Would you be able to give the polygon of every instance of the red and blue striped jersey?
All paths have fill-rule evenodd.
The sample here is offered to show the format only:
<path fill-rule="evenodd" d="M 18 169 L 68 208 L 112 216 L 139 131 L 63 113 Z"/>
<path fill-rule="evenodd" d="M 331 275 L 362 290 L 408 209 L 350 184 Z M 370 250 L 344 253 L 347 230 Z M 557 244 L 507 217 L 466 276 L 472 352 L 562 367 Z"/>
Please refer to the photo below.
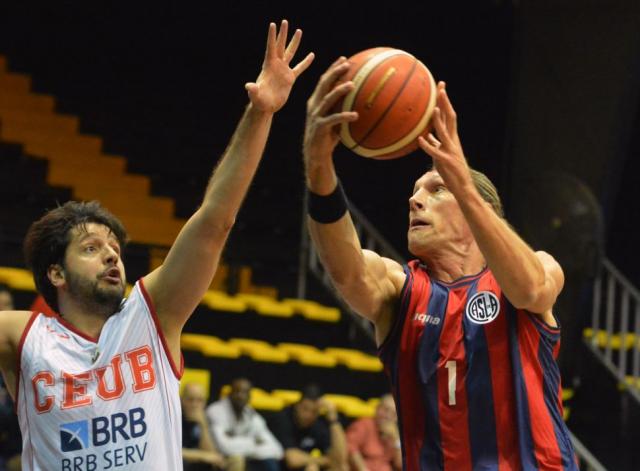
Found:
<path fill-rule="evenodd" d="M 405 266 L 406 281 L 402 291 L 400 307 L 390 332 L 378 351 L 391 384 L 398 412 L 404 467 L 404 471 L 427 470 L 463 471 L 468 470 L 578 470 L 568 431 L 563 421 L 560 375 L 556 360 L 560 342 L 560 329 L 548 326 L 536 315 L 515 308 L 507 301 L 490 269 L 448 284 L 430 279 L 424 266 L 417 259 Z"/>

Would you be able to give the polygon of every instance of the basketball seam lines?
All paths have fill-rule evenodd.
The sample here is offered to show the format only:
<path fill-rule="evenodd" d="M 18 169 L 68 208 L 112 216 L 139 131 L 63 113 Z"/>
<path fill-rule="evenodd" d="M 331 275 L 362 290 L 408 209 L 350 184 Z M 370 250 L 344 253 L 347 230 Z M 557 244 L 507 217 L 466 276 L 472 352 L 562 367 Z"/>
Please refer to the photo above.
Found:
<path fill-rule="evenodd" d="M 389 105 L 374 124 L 356 144 L 350 148 L 352 150 L 361 145 L 375 130 L 380 124 L 394 105 L 402 93 L 404 89 L 408 83 L 414 72 L 416 68 L 418 60 L 415 57 L 409 74 L 405 78 L 404 82 L 394 97 Z M 379 64 L 380 65 L 385 62 L 391 58 L 389 58 Z M 357 101 L 357 95 L 356 98 Z"/>

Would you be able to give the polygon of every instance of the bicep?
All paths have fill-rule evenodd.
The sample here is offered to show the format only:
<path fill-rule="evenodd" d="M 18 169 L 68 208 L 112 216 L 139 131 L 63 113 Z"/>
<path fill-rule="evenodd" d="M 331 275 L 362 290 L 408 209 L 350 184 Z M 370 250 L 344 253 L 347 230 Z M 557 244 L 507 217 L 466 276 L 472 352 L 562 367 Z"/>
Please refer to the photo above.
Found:
<path fill-rule="evenodd" d="M 393 260 L 383 257 L 372 251 L 363 250 L 362 270 L 359 271 L 359 276 L 343 284 L 336 283 L 336 287 L 347 303 L 359 314 L 375 323 L 379 321 L 380 316 L 385 312 L 385 307 L 389 306 L 400 294 L 405 276 L 401 265 Z"/>
<path fill-rule="evenodd" d="M 526 307 L 528 311 L 535 314 L 542 315 L 545 319 L 549 317 L 552 308 L 564 285 L 564 274 L 562 269 L 558 262 L 549 254 L 543 251 L 538 251 L 535 254 L 543 267 L 545 279 L 543 287 L 538 293 L 531 306 Z"/>

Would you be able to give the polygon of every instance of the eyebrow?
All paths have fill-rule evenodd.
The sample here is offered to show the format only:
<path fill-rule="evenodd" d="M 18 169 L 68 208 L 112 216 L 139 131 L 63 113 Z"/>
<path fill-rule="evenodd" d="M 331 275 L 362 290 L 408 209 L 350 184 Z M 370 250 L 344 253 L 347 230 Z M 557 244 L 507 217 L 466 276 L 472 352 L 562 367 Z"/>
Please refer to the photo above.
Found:
<path fill-rule="evenodd" d="M 77 239 L 79 244 L 80 243 L 81 243 L 87 239 L 93 237 L 100 238 L 101 236 L 95 232 L 83 232 L 83 234 Z M 116 236 L 111 232 L 108 234 L 106 239 L 115 241 L 120 248 L 120 243 Z"/>

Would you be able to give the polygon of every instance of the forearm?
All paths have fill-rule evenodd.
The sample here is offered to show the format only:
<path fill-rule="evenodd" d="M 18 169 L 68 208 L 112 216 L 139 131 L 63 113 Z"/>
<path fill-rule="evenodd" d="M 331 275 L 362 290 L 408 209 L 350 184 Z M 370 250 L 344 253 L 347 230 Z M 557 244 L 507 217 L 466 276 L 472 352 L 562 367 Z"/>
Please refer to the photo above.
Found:
<path fill-rule="evenodd" d="M 249 104 L 242 117 L 220 162 L 212 174 L 204 197 L 201 209 L 206 219 L 216 226 L 231 227 L 260 161 L 267 141 L 273 115 L 256 109 L 253 105 Z"/>
<path fill-rule="evenodd" d="M 489 206 L 474 189 L 459 192 L 456 196 L 461 208 L 487 263 L 507 298 L 516 308 L 528 308 L 534 303 L 545 286 L 546 279 L 544 267 L 534 252 L 509 226 L 504 219 L 500 218 Z"/>
<path fill-rule="evenodd" d="M 284 455 L 287 468 L 292 469 L 304 468 L 308 465 L 313 463 L 323 467 L 328 464 L 328 460 L 325 456 L 316 457 L 297 448 L 290 448 L 285 451 Z"/>
<path fill-rule="evenodd" d="M 224 434 L 216 434 L 216 441 L 221 452 L 226 455 L 245 455 L 254 450 L 255 444 L 253 439 L 249 437 L 243 437 L 239 436 L 233 437 L 229 437 Z"/>
<path fill-rule="evenodd" d="M 200 423 L 201 434 L 199 442 L 199 449 L 209 451 L 218 451 L 215 445 L 208 427 L 208 423 L 205 420 Z"/>
<path fill-rule="evenodd" d="M 329 453 L 330 459 L 336 469 L 342 469 L 347 462 L 347 444 L 344 430 L 340 422 L 337 420 L 330 424 L 330 431 L 331 447 Z"/>
<path fill-rule="evenodd" d="M 207 456 L 212 452 L 198 449 L 182 448 L 182 456 L 185 461 L 195 463 L 200 462 L 204 462 L 207 458 Z"/>

